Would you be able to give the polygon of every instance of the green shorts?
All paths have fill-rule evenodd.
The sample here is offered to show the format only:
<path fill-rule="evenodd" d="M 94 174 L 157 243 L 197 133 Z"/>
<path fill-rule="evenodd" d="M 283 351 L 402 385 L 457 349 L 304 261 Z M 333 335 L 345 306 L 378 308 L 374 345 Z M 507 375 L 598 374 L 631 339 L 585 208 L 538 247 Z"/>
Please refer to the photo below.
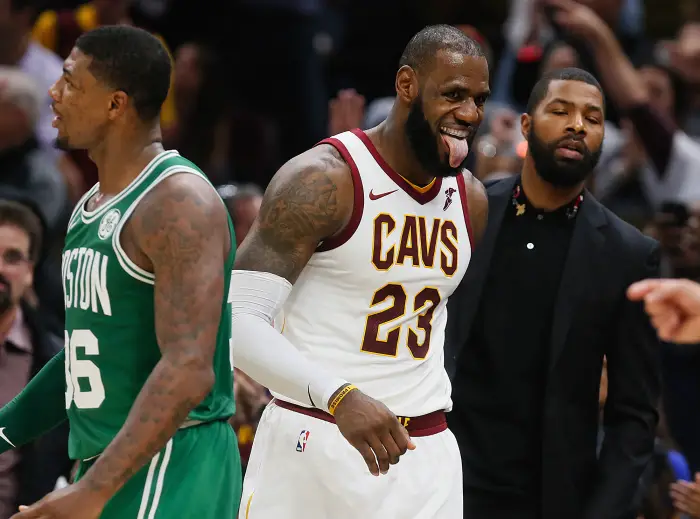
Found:
<path fill-rule="evenodd" d="M 233 519 L 237 518 L 242 487 L 242 474 L 236 434 L 227 422 L 218 421 L 180 430 L 155 457 L 124 485 L 116 495 L 109 501 L 102 514 L 100 519 Z M 95 461 L 80 462 L 76 479 L 80 479 Z"/>

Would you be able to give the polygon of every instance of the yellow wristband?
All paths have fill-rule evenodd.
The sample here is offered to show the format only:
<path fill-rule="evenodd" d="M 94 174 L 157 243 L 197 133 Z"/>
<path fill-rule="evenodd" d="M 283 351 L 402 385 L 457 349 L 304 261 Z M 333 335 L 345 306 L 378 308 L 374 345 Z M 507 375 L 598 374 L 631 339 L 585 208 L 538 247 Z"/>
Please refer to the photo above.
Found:
<path fill-rule="evenodd" d="M 351 392 L 358 389 L 357 387 L 351 384 L 343 388 L 334 398 L 329 405 L 329 414 L 334 415 L 337 407 L 344 398 Z"/>

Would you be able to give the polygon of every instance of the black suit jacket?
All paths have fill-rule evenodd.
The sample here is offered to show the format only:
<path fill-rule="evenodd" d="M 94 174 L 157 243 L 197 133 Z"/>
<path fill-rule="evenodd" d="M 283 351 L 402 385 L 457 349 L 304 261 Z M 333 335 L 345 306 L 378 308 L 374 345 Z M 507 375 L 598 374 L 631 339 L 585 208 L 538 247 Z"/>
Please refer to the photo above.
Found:
<path fill-rule="evenodd" d="M 548 376 L 542 414 L 542 519 L 619 519 L 628 517 L 640 477 L 652 457 L 658 416 L 656 408 L 660 390 L 659 343 L 641 304 L 633 303 L 626 298 L 626 289 L 633 281 L 657 275 L 659 262 L 658 244 L 612 214 L 588 193 L 577 217 L 555 304 L 552 326 Z M 511 177 L 488 187 L 489 221 L 482 241 L 475 251 L 465 278 L 449 300 L 446 348 L 446 367 L 451 377 L 455 377 L 459 355 L 465 353 L 498 233 L 516 181 Z M 604 412 L 605 439 L 598 459 L 596 453 L 598 392 L 604 355 L 608 364 L 608 397 Z"/>

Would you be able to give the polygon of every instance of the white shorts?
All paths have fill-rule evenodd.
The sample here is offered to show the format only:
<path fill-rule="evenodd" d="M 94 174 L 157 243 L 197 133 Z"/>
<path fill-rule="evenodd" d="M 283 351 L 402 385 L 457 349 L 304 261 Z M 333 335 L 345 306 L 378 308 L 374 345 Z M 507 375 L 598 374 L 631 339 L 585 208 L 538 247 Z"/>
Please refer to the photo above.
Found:
<path fill-rule="evenodd" d="M 459 519 L 463 518 L 462 471 L 459 449 L 454 436 L 448 429 L 429 436 L 412 437 L 417 449 L 405 453 L 397 465 L 391 466 L 387 474 L 376 477 L 370 473 L 362 457 L 341 434 L 335 424 L 278 406 L 272 401 L 265 410 L 256 433 L 244 483 L 239 519 Z"/>

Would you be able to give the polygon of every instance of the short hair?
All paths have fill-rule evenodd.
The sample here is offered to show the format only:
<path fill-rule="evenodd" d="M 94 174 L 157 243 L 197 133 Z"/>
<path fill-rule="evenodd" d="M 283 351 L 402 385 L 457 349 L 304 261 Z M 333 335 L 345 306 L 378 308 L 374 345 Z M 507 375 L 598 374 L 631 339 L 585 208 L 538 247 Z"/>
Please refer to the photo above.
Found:
<path fill-rule="evenodd" d="M 29 238 L 29 251 L 30 259 L 33 263 L 37 263 L 41 252 L 43 237 L 43 227 L 40 218 L 30 207 L 18 202 L 7 200 L 0 200 L 0 225 L 11 225 L 19 228 L 26 232 Z"/>
<path fill-rule="evenodd" d="M 126 25 L 102 26 L 81 35 L 75 44 L 78 49 L 91 58 L 90 71 L 98 80 L 114 89 L 123 91 L 129 96 L 140 119 L 145 122 L 150 122 L 157 118 L 169 91 L 172 67 L 169 53 L 159 39 L 145 30 Z"/>
<path fill-rule="evenodd" d="M 543 75 L 537 82 L 533 88 L 527 103 L 526 112 L 531 115 L 546 96 L 551 82 L 556 80 L 571 81 L 579 81 L 596 87 L 600 92 L 603 99 L 603 107 L 605 110 L 605 96 L 602 87 L 596 78 L 590 73 L 584 70 L 577 68 L 565 68 L 555 70 Z"/>
<path fill-rule="evenodd" d="M 443 50 L 457 52 L 469 56 L 485 58 L 485 54 L 478 43 L 459 29 L 449 25 L 441 24 L 426 27 L 413 36 L 405 48 L 400 59 L 399 67 L 408 66 L 415 70 L 419 70 L 430 65 L 438 51 Z"/>

